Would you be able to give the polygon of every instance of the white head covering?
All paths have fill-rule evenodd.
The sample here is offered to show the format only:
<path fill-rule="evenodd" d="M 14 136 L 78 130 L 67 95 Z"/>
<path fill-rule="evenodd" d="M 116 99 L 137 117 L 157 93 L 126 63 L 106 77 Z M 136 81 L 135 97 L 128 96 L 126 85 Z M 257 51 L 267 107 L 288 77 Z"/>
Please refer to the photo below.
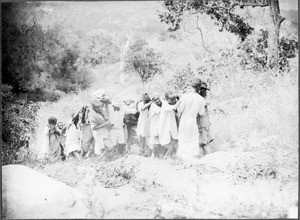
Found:
<path fill-rule="evenodd" d="M 123 105 L 122 99 L 119 97 L 115 97 L 112 101 L 112 105 L 116 107 L 120 107 L 119 108 Z"/>
<path fill-rule="evenodd" d="M 93 98 L 99 99 L 98 100 L 103 98 L 105 95 L 105 91 L 104 90 L 100 88 L 101 89 L 99 89 L 92 93 Z"/>

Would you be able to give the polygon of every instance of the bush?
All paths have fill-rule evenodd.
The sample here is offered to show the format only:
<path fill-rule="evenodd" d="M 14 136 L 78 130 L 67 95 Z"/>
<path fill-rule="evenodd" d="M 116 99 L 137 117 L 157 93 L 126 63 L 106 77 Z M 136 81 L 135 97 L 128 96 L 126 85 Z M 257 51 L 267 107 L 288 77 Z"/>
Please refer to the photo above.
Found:
<path fill-rule="evenodd" d="M 192 81 L 196 76 L 191 69 L 191 65 L 189 63 L 185 68 L 181 70 L 177 70 L 172 79 L 167 83 L 168 85 L 173 87 L 176 91 L 181 91 L 183 92 L 186 88 Z"/>
<path fill-rule="evenodd" d="M 148 45 L 146 41 L 141 40 L 137 40 L 130 48 L 130 50 L 126 58 L 127 63 L 125 68 L 127 72 L 135 72 L 141 79 L 143 84 L 144 83 L 145 83 L 152 79 L 156 74 L 161 74 L 162 72 L 162 58 L 161 54 L 157 53 L 151 48 Z"/>
<path fill-rule="evenodd" d="M 30 137 L 33 135 L 37 126 L 36 119 L 37 112 L 39 108 L 39 104 L 28 101 L 27 97 L 16 97 L 11 91 L 13 87 L 2 85 L 2 126 L 2 164 L 4 165 L 14 163 L 18 163 L 23 162 L 18 159 L 18 150 L 22 147 L 28 150 Z"/>

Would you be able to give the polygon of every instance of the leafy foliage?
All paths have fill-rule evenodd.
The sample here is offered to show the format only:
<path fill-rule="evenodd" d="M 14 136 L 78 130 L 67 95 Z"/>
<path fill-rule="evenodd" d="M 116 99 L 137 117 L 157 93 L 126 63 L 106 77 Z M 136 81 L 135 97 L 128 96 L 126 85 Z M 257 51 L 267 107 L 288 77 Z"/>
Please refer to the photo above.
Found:
<path fill-rule="evenodd" d="M 28 145 L 30 136 L 32 136 L 36 128 L 36 115 L 40 105 L 32 102 L 43 101 L 55 101 L 59 99 L 62 94 L 72 92 L 87 88 L 91 84 L 92 80 L 87 64 L 78 62 L 80 52 L 76 46 L 68 43 L 60 33 L 59 25 L 49 29 L 45 29 L 38 23 L 38 19 L 42 17 L 43 13 L 39 9 L 39 3 L 26 4 L 18 3 L 2 3 L 3 8 L 2 62 L 2 113 L 3 117 L 2 144 L 3 148 L 2 155 L 3 164 L 16 163 L 20 162 L 21 158 L 26 158 L 25 154 L 19 154 L 20 148 L 24 148 L 23 152 L 29 152 Z"/>
<path fill-rule="evenodd" d="M 44 94 L 52 93 L 52 99 L 59 98 L 60 94 L 55 91 L 59 90 L 66 93 L 86 88 L 91 83 L 91 79 L 84 82 L 82 80 L 89 77 L 77 77 L 81 73 L 77 67 L 83 67 L 86 63 L 79 63 L 80 52 L 75 45 L 70 45 L 60 33 L 59 26 L 55 26 L 51 29 L 45 30 L 37 22 L 40 15 L 36 5 L 30 6 L 27 4 L 5 3 L 3 6 L 3 36 L 2 40 L 3 50 L 3 83 L 13 86 L 13 92 L 20 93 L 28 93 L 35 94 L 33 101 L 38 100 L 44 100 Z M 22 21 L 20 17 L 28 18 Z M 87 69 L 85 69 L 85 75 L 87 75 Z M 41 92 L 39 96 L 36 93 Z"/>
<path fill-rule="evenodd" d="M 173 77 L 168 83 L 168 85 L 174 87 L 175 90 L 178 91 L 184 91 L 187 87 L 192 81 L 196 76 L 194 72 L 191 70 L 191 66 L 189 63 L 185 68 L 181 70 L 177 70 Z"/>
<path fill-rule="evenodd" d="M 28 138 L 34 134 L 37 124 L 35 120 L 39 106 L 38 104 L 34 103 L 28 101 L 27 97 L 17 98 L 12 92 L 12 87 L 4 85 L 2 85 L 2 124 L 3 125 L 2 130 L 2 153 L 1 157 L 3 165 L 12 163 L 21 162 L 18 157 L 18 151 L 21 147 L 28 148 Z"/>
<path fill-rule="evenodd" d="M 97 33 L 95 34 L 90 34 L 84 37 L 82 41 L 79 44 L 79 50 L 81 51 L 79 59 L 80 63 L 85 64 L 91 67 L 95 67 L 97 65 L 108 63 L 114 63 L 120 60 L 119 59 L 118 55 L 120 51 L 118 47 L 113 43 L 111 38 L 101 33 Z"/>
<path fill-rule="evenodd" d="M 266 67 L 267 63 L 267 59 L 268 37 L 268 31 L 261 29 L 257 37 L 248 39 L 242 44 L 240 48 L 244 51 L 241 53 L 242 59 L 241 63 L 244 65 L 250 64 L 254 68 L 259 70 Z M 282 71 L 289 71 L 289 59 L 295 57 L 298 49 L 298 44 L 295 40 L 284 37 L 282 37 L 279 42 L 279 69 Z"/>
<path fill-rule="evenodd" d="M 127 61 L 126 70 L 129 71 L 135 71 L 141 79 L 143 83 L 145 83 L 149 81 L 153 76 L 157 74 L 162 73 L 161 65 L 162 63 L 162 59 L 160 54 L 155 53 L 153 49 L 149 47 L 146 41 L 141 40 L 137 40 L 130 48 L 130 50 L 127 56 Z"/>
<path fill-rule="evenodd" d="M 183 19 L 184 14 L 187 13 L 194 14 L 201 13 L 209 15 L 211 19 L 216 20 L 215 24 L 219 26 L 221 31 L 226 30 L 239 36 L 243 42 L 249 34 L 253 31 L 253 27 L 252 27 L 240 16 L 231 12 L 230 7 L 231 1 L 227 0 L 226 1 L 204 0 L 206 1 L 192 0 L 183 1 L 181 0 L 165 0 L 163 4 L 164 8 L 168 11 L 164 12 L 159 12 L 159 17 L 161 21 L 169 25 L 169 30 L 174 31 L 178 30 Z"/>

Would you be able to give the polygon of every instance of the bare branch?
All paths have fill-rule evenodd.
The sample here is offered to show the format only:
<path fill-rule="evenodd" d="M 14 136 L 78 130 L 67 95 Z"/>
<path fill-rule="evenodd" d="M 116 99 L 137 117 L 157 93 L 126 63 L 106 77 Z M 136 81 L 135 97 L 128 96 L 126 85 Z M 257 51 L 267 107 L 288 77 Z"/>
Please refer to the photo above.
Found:
<path fill-rule="evenodd" d="M 202 30 L 199 25 L 199 15 L 197 15 L 197 19 L 196 24 L 197 24 L 197 28 L 199 31 L 201 36 L 202 46 L 210 55 L 210 52 L 205 45 L 204 40 L 204 38 Z"/>
<path fill-rule="evenodd" d="M 186 21 L 183 25 L 183 30 L 188 33 L 190 34 L 194 34 L 191 32 L 186 30 L 185 26 L 187 22 Z"/>
<path fill-rule="evenodd" d="M 256 7 L 265 7 L 269 6 L 269 2 L 266 0 L 259 1 L 255 0 L 246 0 L 248 1 L 236 2 L 234 3 L 228 7 L 212 5 L 210 8 L 221 8 L 225 10 L 228 10 L 230 12 L 233 8 L 237 6 L 242 7 L 249 7 L 247 6 Z"/>
<path fill-rule="evenodd" d="M 28 31 L 30 29 L 36 25 L 36 22 L 34 22 L 33 25 L 32 25 L 25 29 L 23 33 L 26 34 Z"/>
<path fill-rule="evenodd" d="M 261 2 L 254 0 L 251 1 L 247 0 L 249 1 L 240 2 L 236 2 L 232 4 L 228 7 L 223 6 L 219 5 L 211 5 L 206 7 L 209 9 L 203 10 L 198 10 L 194 12 L 190 13 L 193 14 L 205 13 L 211 9 L 222 9 L 228 11 L 230 13 L 232 9 L 236 7 L 237 6 L 241 7 L 245 7 L 250 6 L 254 8 L 255 7 L 265 7 L 269 6 L 269 2 L 265 0 L 264 0 Z"/>
<path fill-rule="evenodd" d="M 278 21 L 279 25 L 285 20 L 285 18 L 280 16 Z"/>
<path fill-rule="evenodd" d="M 23 20 L 21 24 L 22 27 L 23 25 L 28 18 L 29 18 L 30 14 L 28 14 Z"/>
<path fill-rule="evenodd" d="M 254 8 L 255 7 L 265 7 L 269 6 L 269 3 L 266 1 L 262 3 L 258 3 L 255 1 L 251 2 L 239 3 L 235 3 L 233 4 L 229 7 L 229 11 L 231 11 L 234 7 L 238 6 L 241 7 L 245 7 L 250 6 Z"/>

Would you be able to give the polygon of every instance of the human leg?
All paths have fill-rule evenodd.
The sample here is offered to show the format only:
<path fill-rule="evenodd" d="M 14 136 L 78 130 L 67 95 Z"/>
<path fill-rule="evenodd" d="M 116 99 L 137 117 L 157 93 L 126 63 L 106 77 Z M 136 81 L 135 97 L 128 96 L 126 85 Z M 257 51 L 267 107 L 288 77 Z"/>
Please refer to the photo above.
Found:
<path fill-rule="evenodd" d="M 146 141 L 146 137 L 140 136 L 138 138 L 139 146 L 141 150 L 142 154 L 144 154 L 145 150 Z"/>

